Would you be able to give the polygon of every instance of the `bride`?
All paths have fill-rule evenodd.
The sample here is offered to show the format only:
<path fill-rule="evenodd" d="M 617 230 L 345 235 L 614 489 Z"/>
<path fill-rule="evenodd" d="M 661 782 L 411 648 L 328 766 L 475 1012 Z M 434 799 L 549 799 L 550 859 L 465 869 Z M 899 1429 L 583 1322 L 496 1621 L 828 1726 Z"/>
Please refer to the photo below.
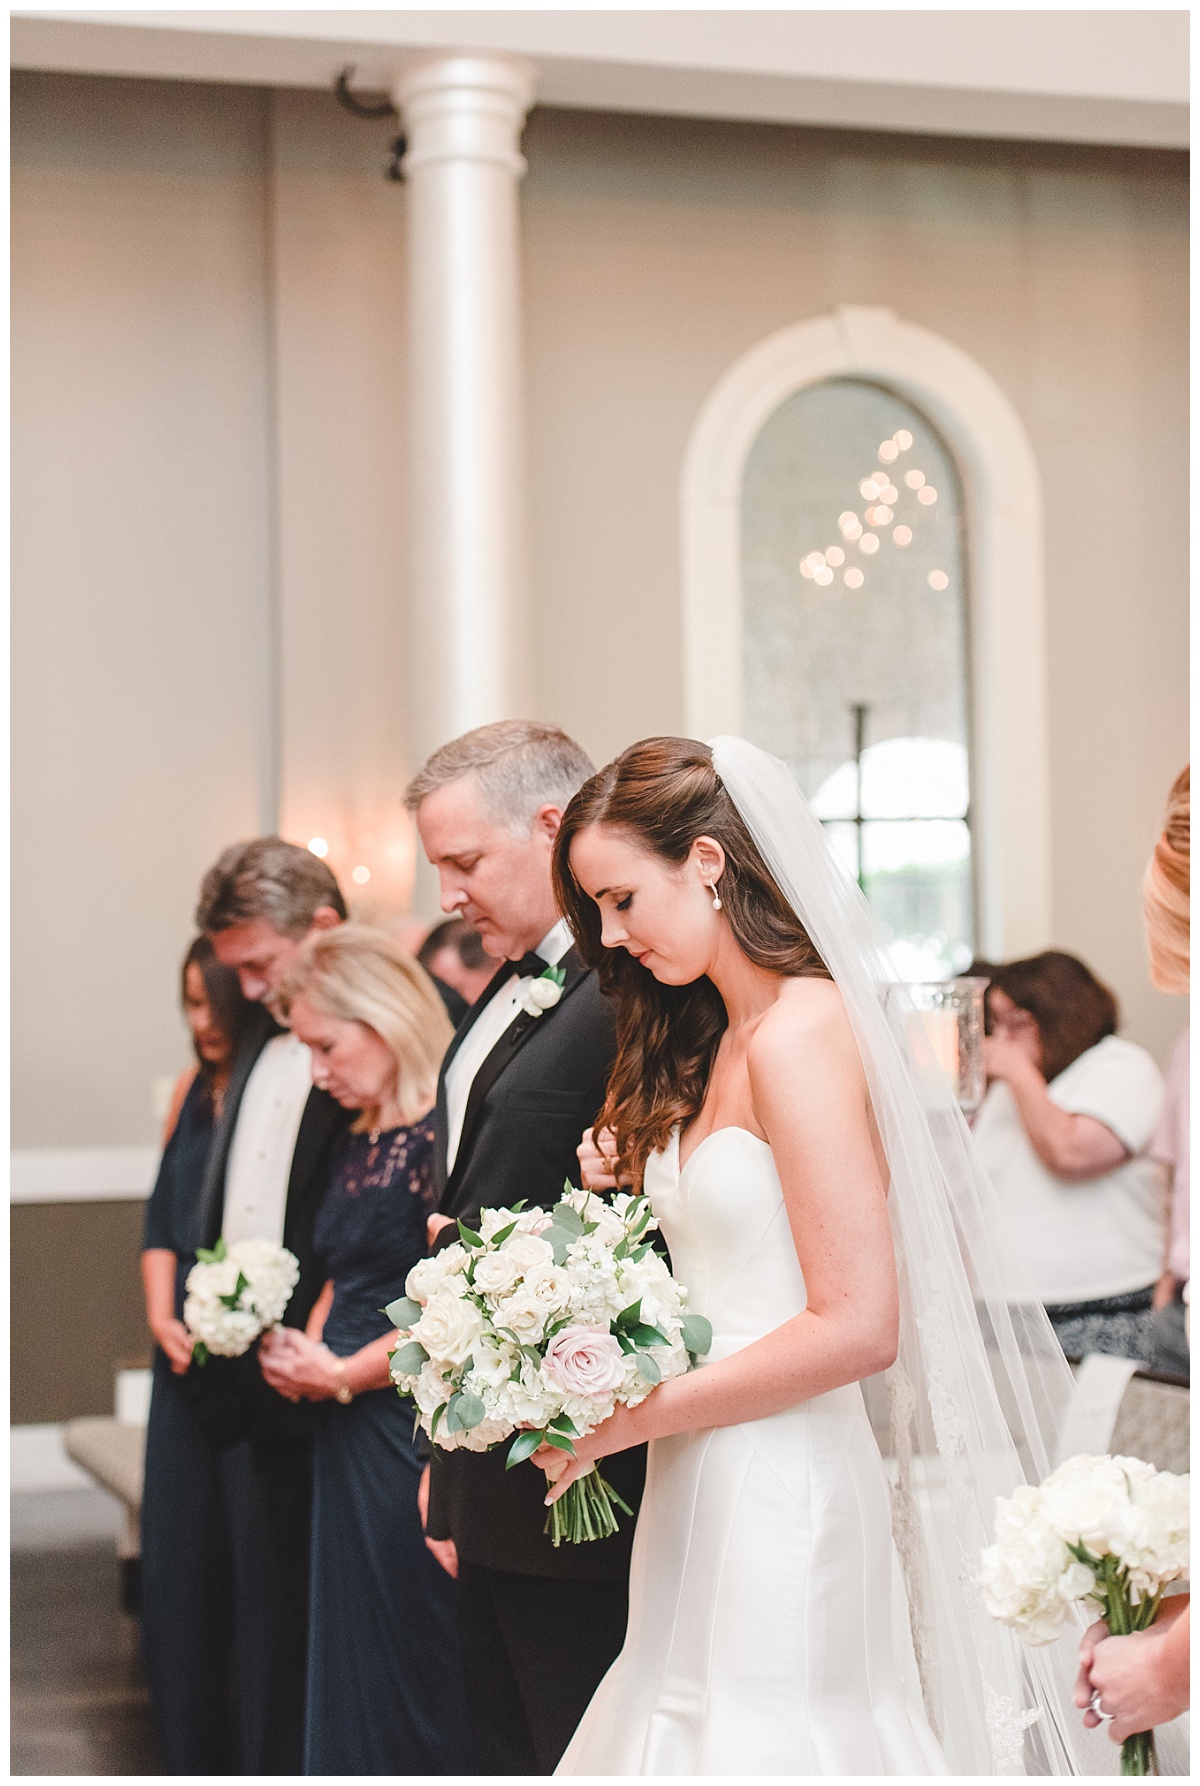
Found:
<path fill-rule="evenodd" d="M 558 1770 L 570 1774 L 925 1774 L 1077 1771 L 1069 1691 L 1046 1652 L 1026 1652 L 982 1610 L 973 1577 L 998 1495 L 1050 1467 L 1045 1438 L 1070 1383 L 1045 1319 L 1025 1310 L 1018 1329 L 998 1295 L 966 1128 L 904 1009 L 873 921 L 782 764 L 742 741 L 657 738 L 635 745 L 585 785 L 566 811 L 554 858 L 559 901 L 618 1011 L 618 1054 L 594 1142 L 582 1149 L 588 1183 L 643 1180 L 693 1309 L 711 1320 L 715 1339 L 701 1369 L 662 1384 L 636 1409 L 621 1408 L 567 1455 L 541 1450 L 551 1501 L 596 1460 L 650 1440 L 647 1484 L 635 1539 L 626 1645 L 600 1686 Z M 891 1409 L 890 1482 L 859 1384 L 886 1371 Z"/>

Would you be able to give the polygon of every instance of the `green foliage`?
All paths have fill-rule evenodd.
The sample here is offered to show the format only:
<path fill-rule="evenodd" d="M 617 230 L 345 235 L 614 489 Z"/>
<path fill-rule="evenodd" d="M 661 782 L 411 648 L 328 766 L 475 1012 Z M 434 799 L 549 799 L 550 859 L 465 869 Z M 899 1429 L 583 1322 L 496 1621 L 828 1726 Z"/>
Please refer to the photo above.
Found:
<path fill-rule="evenodd" d="M 411 1329 L 421 1317 L 422 1311 L 421 1304 L 414 1299 L 404 1296 L 389 1303 L 382 1312 L 389 1321 L 398 1329 L 404 1330 Z"/>

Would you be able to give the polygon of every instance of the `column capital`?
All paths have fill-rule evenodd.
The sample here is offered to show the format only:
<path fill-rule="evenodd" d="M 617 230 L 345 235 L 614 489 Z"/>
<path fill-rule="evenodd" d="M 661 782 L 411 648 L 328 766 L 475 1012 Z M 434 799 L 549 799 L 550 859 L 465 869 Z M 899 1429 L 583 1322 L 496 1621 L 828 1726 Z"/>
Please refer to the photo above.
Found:
<path fill-rule="evenodd" d="M 409 143 L 402 167 L 408 175 L 432 163 L 466 160 L 499 164 L 519 178 L 527 168 L 518 146 L 527 111 L 533 102 L 536 80 L 535 65 L 520 58 L 456 53 L 415 63 L 398 76 L 392 89 Z"/>

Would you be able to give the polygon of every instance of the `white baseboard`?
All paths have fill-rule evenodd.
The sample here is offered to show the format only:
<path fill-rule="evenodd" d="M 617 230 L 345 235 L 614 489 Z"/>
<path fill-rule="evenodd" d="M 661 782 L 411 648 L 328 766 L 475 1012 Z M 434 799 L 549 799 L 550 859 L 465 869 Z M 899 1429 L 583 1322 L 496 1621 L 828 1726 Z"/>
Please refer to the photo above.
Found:
<path fill-rule="evenodd" d="M 64 1450 L 62 1424 L 18 1425 L 10 1428 L 10 1486 L 13 1493 L 39 1493 L 68 1489 L 87 1489 L 93 1485 L 90 1476 L 70 1459 Z"/>
<path fill-rule="evenodd" d="M 160 1153 L 156 1147 L 60 1149 L 15 1149 L 11 1155 L 10 1202 L 16 1204 L 146 1199 L 154 1185 Z"/>

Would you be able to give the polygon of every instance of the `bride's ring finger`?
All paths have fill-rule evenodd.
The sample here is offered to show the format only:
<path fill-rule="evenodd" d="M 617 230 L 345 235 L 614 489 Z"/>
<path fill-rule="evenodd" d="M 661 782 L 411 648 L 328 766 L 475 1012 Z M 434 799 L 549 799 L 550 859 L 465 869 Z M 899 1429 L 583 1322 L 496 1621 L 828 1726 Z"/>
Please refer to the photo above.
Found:
<path fill-rule="evenodd" d="M 1094 1690 L 1089 1704 L 1089 1708 L 1097 1718 L 1105 1722 L 1111 1722 L 1115 1714 L 1107 1712 L 1103 1709 L 1099 1690 Z"/>

